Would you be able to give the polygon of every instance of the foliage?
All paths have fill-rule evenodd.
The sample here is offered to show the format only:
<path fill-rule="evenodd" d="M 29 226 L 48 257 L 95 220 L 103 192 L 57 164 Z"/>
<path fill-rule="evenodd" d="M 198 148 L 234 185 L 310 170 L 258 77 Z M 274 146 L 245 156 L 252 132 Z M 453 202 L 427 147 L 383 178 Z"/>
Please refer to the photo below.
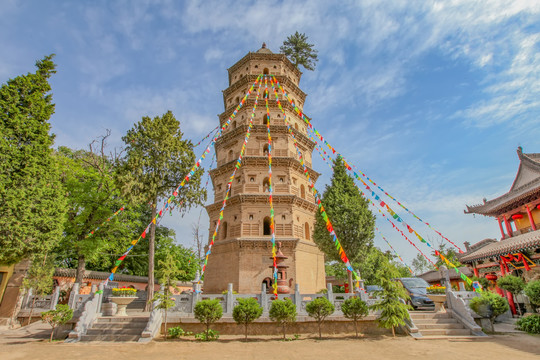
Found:
<path fill-rule="evenodd" d="M 41 318 L 43 322 L 47 322 L 52 328 L 52 329 L 49 341 L 51 342 L 53 337 L 54 331 L 57 326 L 64 324 L 71 320 L 73 316 L 73 311 L 68 305 L 62 304 L 57 304 L 55 310 L 50 310 L 42 313 Z"/>
<path fill-rule="evenodd" d="M 194 309 L 194 317 L 202 323 L 206 325 L 206 338 L 208 339 L 210 335 L 210 325 L 216 322 L 222 317 L 223 311 L 222 307 L 218 299 L 208 299 L 197 302 Z"/>
<path fill-rule="evenodd" d="M 503 277 L 502 277 L 497 280 L 497 286 L 502 289 L 510 292 L 515 295 L 517 295 L 521 293 L 525 287 L 525 283 L 521 277 L 519 277 L 511 275 L 507 275 Z"/>
<path fill-rule="evenodd" d="M 126 145 L 126 156 L 121 160 L 117 175 L 117 181 L 124 195 L 129 199 L 130 203 L 150 203 L 152 208 L 151 219 L 156 218 L 158 201 L 163 198 L 168 196 L 182 181 L 196 161 L 192 143 L 188 140 L 183 140 L 183 134 L 180 129 L 180 123 L 169 110 L 164 116 L 152 118 L 144 116 L 122 139 Z M 181 214 L 195 205 L 202 205 L 206 197 L 206 190 L 200 188 L 203 169 L 201 168 L 190 176 L 190 180 L 178 192 L 174 192 L 174 197 L 169 206 L 175 206 Z M 155 224 L 151 223 L 148 239 L 149 244 L 148 259 L 148 300 L 153 298 L 154 255 L 155 251 Z"/>
<path fill-rule="evenodd" d="M 395 327 L 404 324 L 406 320 L 410 318 L 408 310 L 412 310 L 412 306 L 406 305 L 403 301 L 409 300 L 407 292 L 400 282 L 396 281 L 393 281 L 391 277 L 384 277 L 380 285 L 382 289 L 379 294 L 383 299 L 370 307 L 374 310 L 381 310 L 381 314 L 377 319 L 379 326 L 386 328 L 391 328 L 393 336 L 395 337 Z"/>
<path fill-rule="evenodd" d="M 395 278 L 400 277 L 401 272 L 396 268 L 395 264 L 391 261 L 392 257 L 389 251 L 383 252 L 375 246 L 368 251 L 368 254 L 353 265 L 360 270 L 360 273 L 366 284 L 377 285 L 381 286 L 385 278 Z"/>
<path fill-rule="evenodd" d="M 218 340 L 219 338 L 219 332 L 218 332 L 214 330 L 210 329 L 205 332 L 195 334 L 195 338 L 198 340 L 203 341 L 211 341 Z"/>
<path fill-rule="evenodd" d="M 367 201 L 361 196 L 360 192 L 353 179 L 349 176 L 341 158 L 339 156 L 334 162 L 334 170 L 330 185 L 326 186 L 323 196 L 322 201 L 329 219 L 332 223 L 333 228 L 347 256 L 352 263 L 366 256 L 373 244 L 375 220 L 375 216 L 369 211 Z M 320 212 L 317 212 L 313 238 L 318 247 L 326 254 L 326 258 L 330 260 L 341 261 L 340 255 L 336 248 L 332 237 L 327 230 L 326 223 Z M 349 283 L 351 286 L 352 278 L 349 274 Z"/>
<path fill-rule="evenodd" d="M 277 323 L 282 326 L 283 334 L 283 340 L 286 340 L 286 327 L 296 321 L 296 305 L 288 298 L 284 300 L 275 299 L 272 303 L 271 307 L 269 311 L 269 316 L 271 320 Z"/>
<path fill-rule="evenodd" d="M 51 293 L 53 289 L 53 281 L 54 265 L 50 258 L 51 257 L 43 256 L 40 254 L 35 254 L 23 282 L 23 287 L 27 290 L 32 290 L 33 298 L 30 312 L 28 320 L 28 324 L 31 324 L 32 315 L 36 299 Z"/>
<path fill-rule="evenodd" d="M 434 269 L 432 265 L 428 262 L 422 254 L 418 253 L 417 255 L 412 261 L 411 265 L 416 275 L 418 275 L 430 270 Z"/>
<path fill-rule="evenodd" d="M 540 315 L 536 314 L 533 314 L 519 319 L 516 324 L 518 330 L 526 331 L 527 333 L 534 334 L 540 334 Z"/>
<path fill-rule="evenodd" d="M 248 325 L 252 322 L 257 319 L 262 315 L 263 311 L 262 307 L 259 304 L 254 298 L 238 298 L 238 305 L 234 307 L 233 312 L 233 317 L 234 321 L 238 324 L 243 324 L 245 327 L 245 338 L 247 341 L 248 329 Z"/>
<path fill-rule="evenodd" d="M 530 281 L 526 286 L 523 291 L 527 296 L 532 304 L 538 307 L 540 307 L 540 280 L 533 280 L 535 281 Z"/>
<path fill-rule="evenodd" d="M 65 196 L 59 178 L 58 166 L 52 154 L 54 135 L 50 134 L 50 125 L 49 120 L 54 111 L 55 106 L 52 102 L 51 88 L 48 80 L 55 72 L 56 66 L 52 60 L 54 55 L 50 55 L 36 62 L 37 71 L 11 79 L 0 87 L 0 215 L 0 263 L 13 264 L 34 254 L 45 254 L 51 250 L 62 234 L 65 212 Z"/>
<path fill-rule="evenodd" d="M 121 288 L 113 288 L 112 290 L 112 294 L 113 296 L 128 297 L 132 297 L 136 295 L 137 291 L 136 289 L 132 288 L 123 287 Z"/>
<path fill-rule="evenodd" d="M 315 67 L 315 63 L 318 61 L 317 50 L 314 49 L 314 44 L 309 44 L 307 41 L 308 37 L 303 33 L 296 31 L 295 34 L 288 36 L 280 48 L 280 51 L 285 54 L 295 67 L 302 65 L 305 69 L 313 71 Z"/>
<path fill-rule="evenodd" d="M 222 291 L 223 296 L 224 295 L 228 294 L 228 290 L 223 290 L 225 291 Z M 234 290 L 233 289 L 232 294 L 238 294 L 238 292 Z"/>
<path fill-rule="evenodd" d="M 334 305 L 325 297 L 319 297 L 310 302 L 306 306 L 306 311 L 310 317 L 312 317 L 316 320 L 318 324 L 319 334 L 319 338 L 322 338 L 321 329 L 321 325 L 325 318 L 333 313 L 335 309 Z"/>
<path fill-rule="evenodd" d="M 185 331 L 179 326 L 171 328 L 168 329 L 168 334 L 170 338 L 177 338 L 183 336 L 190 336 L 194 333 Z"/>
<path fill-rule="evenodd" d="M 367 304 L 363 300 L 358 297 L 354 297 L 352 298 L 346 299 L 343 303 L 341 307 L 343 314 L 346 318 L 353 320 L 355 327 L 356 337 L 358 337 L 358 328 L 357 324 L 360 319 L 368 314 L 369 310 Z"/>
<path fill-rule="evenodd" d="M 426 288 L 426 289 L 429 294 L 445 294 L 446 290 L 446 287 L 444 286 L 437 285 L 433 285 Z"/>
<path fill-rule="evenodd" d="M 481 316 L 489 318 L 491 323 L 492 331 L 493 329 L 493 322 L 496 317 L 503 314 L 509 310 L 509 305 L 507 300 L 499 295 L 488 291 L 483 291 L 479 297 L 472 298 L 469 302 L 469 307 L 476 313 Z"/>
<path fill-rule="evenodd" d="M 483 289 L 487 290 L 488 289 L 490 285 L 489 280 L 488 280 L 484 277 L 478 277 L 474 276 L 470 278 L 473 282 L 475 281 L 479 282 Z M 468 291 L 472 291 L 473 290 L 472 285 L 470 285 L 466 284 L 466 288 Z M 469 286 L 470 288 L 470 289 L 468 288 Z"/>

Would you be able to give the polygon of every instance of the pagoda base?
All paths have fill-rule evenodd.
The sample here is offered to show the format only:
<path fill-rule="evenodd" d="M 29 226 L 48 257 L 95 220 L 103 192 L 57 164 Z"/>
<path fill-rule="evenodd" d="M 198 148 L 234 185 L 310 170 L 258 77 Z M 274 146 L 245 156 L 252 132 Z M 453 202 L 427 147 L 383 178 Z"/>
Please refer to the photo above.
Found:
<path fill-rule="evenodd" d="M 233 283 L 233 290 L 241 294 L 252 294 L 261 292 L 262 284 L 272 279 L 272 261 L 271 257 L 272 251 L 272 245 L 270 237 L 262 238 L 243 238 L 218 241 L 213 245 L 205 273 L 203 292 L 209 294 L 219 294 L 226 290 L 229 283 Z M 294 289 L 297 283 L 302 293 L 315 293 L 326 287 L 324 261 L 324 255 L 314 243 L 296 238 L 280 238 L 275 240 L 282 243 L 281 251 L 289 258 L 282 263 L 288 266 L 288 280 L 290 289 Z"/>

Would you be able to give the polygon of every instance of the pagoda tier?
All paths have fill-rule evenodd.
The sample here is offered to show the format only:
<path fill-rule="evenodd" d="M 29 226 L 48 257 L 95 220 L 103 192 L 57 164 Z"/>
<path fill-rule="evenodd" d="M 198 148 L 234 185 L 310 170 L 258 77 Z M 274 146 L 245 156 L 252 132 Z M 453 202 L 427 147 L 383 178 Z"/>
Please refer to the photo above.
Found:
<path fill-rule="evenodd" d="M 283 266 L 288 267 L 287 275 L 289 279 L 279 279 L 282 283 L 286 280 L 292 290 L 298 283 L 303 292 L 315 292 L 325 288 L 324 256 L 313 241 L 312 236 L 317 208 L 295 146 L 287 128 L 284 115 L 275 102 L 275 95 L 268 80 L 268 102 L 270 117 L 268 117 L 264 96 L 265 85 L 263 80 L 255 115 L 251 116 L 258 85 L 215 144 L 217 167 L 210 172 L 214 191 L 214 202 L 206 207 L 210 220 L 209 228 L 210 242 L 215 230 L 231 176 L 236 166 L 251 118 L 253 125 L 240 168 L 236 172 L 217 235 L 214 240 L 206 269 L 203 292 L 217 293 L 227 289 L 227 284 L 232 282 L 234 290 L 240 293 L 252 293 L 259 292 L 263 283 L 268 287 L 272 282 L 272 252 L 270 211 L 268 145 L 267 125 L 269 121 L 272 140 L 272 179 L 275 239 L 282 243 L 281 249 L 284 255 Z M 229 69 L 229 87 L 223 91 L 225 111 L 218 116 L 221 126 L 226 122 L 259 74 L 274 75 L 296 105 L 302 110 L 306 95 L 299 87 L 301 72 L 282 54 L 274 54 L 264 47 L 258 51 L 247 55 Z M 313 182 L 320 176 L 312 168 L 312 153 L 315 143 L 309 139 L 305 122 L 300 118 L 280 92 L 278 97 L 294 134 L 305 165 Z"/>

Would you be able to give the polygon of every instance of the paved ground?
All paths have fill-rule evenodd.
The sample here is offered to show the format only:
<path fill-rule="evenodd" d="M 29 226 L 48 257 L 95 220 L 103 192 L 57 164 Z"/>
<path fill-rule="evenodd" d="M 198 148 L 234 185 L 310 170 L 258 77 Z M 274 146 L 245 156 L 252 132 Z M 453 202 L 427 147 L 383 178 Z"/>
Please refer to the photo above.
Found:
<path fill-rule="evenodd" d="M 470 340 L 440 340 L 418 341 L 404 336 L 393 338 L 385 336 L 357 339 L 340 335 L 319 340 L 312 336 L 302 336 L 299 340 L 284 342 L 279 340 L 274 336 L 260 336 L 246 343 L 238 336 L 222 336 L 218 342 L 203 343 L 192 340 L 166 341 L 155 341 L 148 344 L 130 343 L 88 343 L 66 344 L 62 342 L 47 343 L 46 339 L 50 331 L 47 325 L 38 323 L 15 330 L 0 330 L 0 360 L 53 359 L 128 359 L 132 360 L 145 359 L 236 359 L 315 359 L 328 358 L 332 360 L 343 359 L 384 359 L 415 360 L 430 359 L 447 360 L 488 359 L 492 360 L 512 358 L 523 360 L 540 359 L 540 336 L 533 336 L 522 333 L 510 333 L 493 335 L 489 338 Z"/>

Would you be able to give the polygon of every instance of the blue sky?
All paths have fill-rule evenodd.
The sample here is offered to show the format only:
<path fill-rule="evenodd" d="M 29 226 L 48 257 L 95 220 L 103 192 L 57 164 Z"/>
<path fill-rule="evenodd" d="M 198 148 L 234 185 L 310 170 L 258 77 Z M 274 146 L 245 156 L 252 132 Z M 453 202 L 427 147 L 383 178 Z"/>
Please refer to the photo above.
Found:
<path fill-rule="evenodd" d="M 227 69 L 248 52 L 258 50 L 264 41 L 276 53 L 286 36 L 297 31 L 306 33 L 319 51 L 319 62 L 315 72 L 305 71 L 300 86 L 309 95 L 303 108 L 323 136 L 360 169 L 417 214 L 458 244 L 500 236 L 495 219 L 463 214 L 464 207 L 508 192 L 518 167 L 516 148 L 521 145 L 525 152 L 540 152 L 540 1 L 470 1 L 261 1 L 20 1 L 0 0 L 1 45 L 0 82 L 34 70 L 34 61 L 55 52 L 58 73 L 51 80 L 56 111 L 51 121 L 57 145 L 84 148 L 92 139 L 112 129 L 111 146 L 121 146 L 121 136 L 143 116 L 158 116 L 170 109 L 181 122 L 186 136 L 197 141 L 218 124 L 217 114 L 223 111 L 222 91 L 227 87 Z M 177 241 L 190 246 L 191 223 L 197 220 L 199 209 L 183 217 L 167 217 L 166 224 L 178 230 Z M 416 251 L 381 219 L 377 219 L 384 234 L 408 262 Z M 331 174 L 325 163 L 316 159 L 313 166 L 322 174 L 317 187 L 322 191 Z M 422 231 L 424 237 L 438 244 L 440 238 L 432 232 Z M 408 223 L 423 231 L 421 224 L 407 218 Z M 207 233 L 207 221 L 203 211 L 202 229 Z M 376 244 L 386 250 L 384 242 L 377 236 Z"/>

